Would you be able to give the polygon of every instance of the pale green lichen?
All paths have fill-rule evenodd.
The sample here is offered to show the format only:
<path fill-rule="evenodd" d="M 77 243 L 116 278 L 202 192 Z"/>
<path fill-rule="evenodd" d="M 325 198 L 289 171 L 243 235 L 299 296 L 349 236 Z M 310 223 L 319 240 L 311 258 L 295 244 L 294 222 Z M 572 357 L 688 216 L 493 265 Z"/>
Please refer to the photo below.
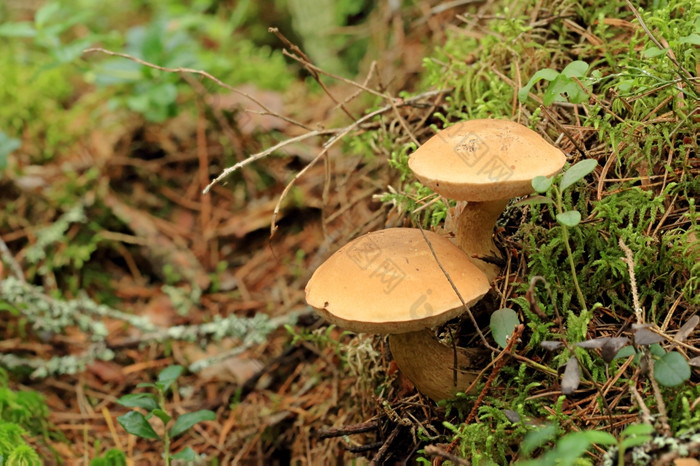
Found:
<path fill-rule="evenodd" d="M 261 313 L 249 318 L 232 315 L 224 317 L 215 316 L 213 321 L 197 325 L 185 325 L 165 328 L 155 325 L 146 317 L 134 315 L 99 304 L 84 296 L 74 300 L 63 301 L 46 296 L 40 287 L 34 286 L 14 277 L 8 277 L 0 283 L 0 296 L 15 311 L 23 315 L 37 334 L 48 340 L 55 334 L 64 334 L 67 327 L 77 327 L 88 335 L 92 342 L 84 352 L 77 355 L 55 356 L 48 360 L 20 357 L 13 354 L 0 354 L 0 365 L 10 368 L 27 367 L 33 369 L 31 377 L 40 378 L 60 374 L 73 374 L 84 370 L 87 365 L 96 360 L 110 360 L 115 356 L 107 341 L 108 331 L 102 319 L 106 318 L 123 321 L 142 333 L 137 342 L 141 344 L 157 343 L 172 340 L 198 342 L 203 345 L 226 338 L 236 338 L 242 342 L 235 350 L 239 352 L 265 341 L 270 332 L 285 324 L 293 324 L 296 319 L 295 313 L 274 320 Z M 213 362 L 215 358 L 198 362 L 191 370 L 204 368 Z"/>

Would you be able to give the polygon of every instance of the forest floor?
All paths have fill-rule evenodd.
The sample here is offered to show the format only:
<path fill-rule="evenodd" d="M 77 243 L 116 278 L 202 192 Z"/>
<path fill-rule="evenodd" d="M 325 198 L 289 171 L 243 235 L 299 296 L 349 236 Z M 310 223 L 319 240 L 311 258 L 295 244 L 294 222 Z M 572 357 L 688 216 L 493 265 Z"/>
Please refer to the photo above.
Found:
<path fill-rule="evenodd" d="M 637 8 L 617 5 L 586 16 L 571 2 L 514 2 L 510 10 L 498 1 L 422 3 L 399 10 L 378 6 L 363 23 L 373 49 L 359 63 L 359 78 L 352 80 L 331 74 L 278 31 L 268 33 L 295 72 L 284 90 L 265 89 L 253 82 L 228 86 L 204 68 L 182 70 L 177 62 L 140 61 L 107 46 L 81 54 L 81 73 L 67 74 L 72 88 L 58 105 L 24 105 L 25 113 L 1 114 L 0 151 L 6 150 L 0 181 L 0 314 L 0 368 L 0 420 L 18 423 L 29 433 L 28 442 L 47 464 L 122 464 L 162 464 L 164 448 L 177 453 L 189 446 L 207 464 L 317 464 L 438 462 L 500 464 L 566 450 L 598 463 L 611 446 L 609 438 L 570 436 L 574 433 L 604 431 L 627 448 L 650 441 L 652 431 L 622 431 L 629 425 L 655 425 L 654 435 L 677 439 L 687 450 L 658 445 L 644 452 L 661 465 L 700 455 L 700 377 L 697 365 L 697 190 L 698 68 L 690 68 L 698 44 L 669 38 L 662 24 L 640 25 Z M 571 226 L 572 251 L 567 255 L 555 214 L 537 206 L 515 205 L 500 220 L 495 236 L 505 264 L 491 291 L 472 311 L 489 338 L 489 315 L 498 308 L 513 307 L 524 326 L 517 341 L 496 351 L 475 392 L 452 403 L 436 403 L 420 394 L 396 368 L 384 336 L 352 334 L 326 324 L 305 302 L 304 288 L 313 271 L 338 248 L 365 232 L 417 223 L 450 234 L 451 207 L 416 185 L 405 167 L 405 156 L 447 123 L 483 116 L 514 119 L 530 125 L 567 154 L 570 165 L 589 158 L 598 161 L 593 173 L 558 202 L 582 213 L 581 226 Z M 107 104 L 125 96 L 82 82 L 94 64 L 109 60 L 139 67 L 141 78 L 188 88 L 174 102 L 181 110 L 158 120 L 134 111 L 140 103 Z M 128 434 L 116 419 L 131 410 L 117 402 L 124 395 L 148 392 L 162 370 L 175 365 L 186 368 L 159 405 L 173 417 L 205 409 L 214 413 L 166 443 L 158 415 L 149 419 L 158 439 Z M 541 342 L 556 339 L 574 343 L 628 335 L 638 353 L 656 343 L 655 357 L 680 374 L 678 383 L 645 375 L 633 352 L 610 363 L 595 345 L 558 354 L 543 350 Z M 631 77 L 612 65 L 637 70 L 619 55 L 642 53 L 654 33 L 673 61 L 648 65 L 659 72 L 658 85 L 645 82 L 644 70 Z M 564 396 L 560 378 L 572 353 L 583 367 L 579 389 Z M 471 324 L 465 318 L 449 324 L 461 346 L 482 346 Z M 551 90 L 567 64 L 579 59 L 602 71 L 603 77 L 586 72 L 559 78 L 564 90 Z M 554 73 L 533 87 L 520 99 L 518 94 L 535 72 L 547 68 Z M 658 7 L 678 28 L 683 38 L 682 7 Z M 643 342 L 635 324 L 648 324 L 659 337 Z M 532 431 L 543 433 L 527 452 L 519 446 Z M 534 276 L 541 276 L 551 294 L 529 284 Z M 39 98 L 58 83 L 37 83 Z M 152 91 L 136 85 L 129 88 L 132 98 Z M 19 86 L 26 75 L 18 72 L 6 84 Z M 21 10 L 14 21 L 31 19 L 36 12 Z M 46 402 L 19 396 L 36 391 Z M 235 163 L 241 168 L 212 182 Z M 581 285 L 568 274 L 573 261 Z M 689 363 L 673 365 L 670 353 Z M 644 59 L 661 59 L 653 49 Z M 639 93 L 620 97 L 631 86 Z M 646 309 L 640 321 L 635 304 Z"/>

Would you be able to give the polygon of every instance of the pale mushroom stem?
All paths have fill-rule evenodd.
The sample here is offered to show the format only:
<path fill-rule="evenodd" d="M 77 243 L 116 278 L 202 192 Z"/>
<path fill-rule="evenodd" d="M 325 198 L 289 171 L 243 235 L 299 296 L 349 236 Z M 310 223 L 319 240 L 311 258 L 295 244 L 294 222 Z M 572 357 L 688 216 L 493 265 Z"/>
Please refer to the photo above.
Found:
<path fill-rule="evenodd" d="M 416 387 L 419 391 L 436 401 L 444 399 L 451 399 L 459 391 L 466 391 L 477 376 L 479 371 L 473 371 L 474 363 L 473 358 L 463 349 L 457 347 L 457 360 L 456 385 L 455 378 L 454 352 L 452 348 L 442 344 L 438 340 L 429 329 L 414 332 L 389 335 L 389 342 L 392 354 L 400 370 Z"/>
<path fill-rule="evenodd" d="M 498 258 L 498 251 L 493 241 L 493 231 L 497 220 L 508 204 L 509 199 L 479 202 L 468 202 L 464 209 L 457 219 L 457 227 L 456 238 L 457 244 L 480 270 L 488 277 L 490 283 L 498 276 L 500 269 L 497 265 L 485 261 L 479 258 L 490 256 Z"/>

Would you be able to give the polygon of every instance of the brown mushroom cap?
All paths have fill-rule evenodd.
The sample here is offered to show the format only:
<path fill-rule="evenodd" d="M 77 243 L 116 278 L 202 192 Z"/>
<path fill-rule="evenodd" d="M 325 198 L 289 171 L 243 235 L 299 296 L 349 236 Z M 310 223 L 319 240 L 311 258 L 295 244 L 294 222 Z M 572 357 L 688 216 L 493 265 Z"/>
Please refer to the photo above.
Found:
<path fill-rule="evenodd" d="M 562 168 L 565 162 L 565 156 L 560 150 L 550 144 L 535 132 L 520 124 L 508 120 L 481 119 L 461 122 L 443 130 L 431 138 L 410 156 L 409 166 L 421 183 L 449 199 L 479 202 L 507 199 L 532 193 L 531 180 L 537 176 L 552 176 Z"/>
<path fill-rule="evenodd" d="M 335 253 L 317 269 L 306 286 L 306 301 L 330 322 L 356 332 L 393 334 L 410 332 L 439 325 L 463 313 L 462 304 L 434 257 L 419 229 L 393 228 L 370 233 L 353 240 Z M 463 252 L 447 239 L 429 231 L 424 231 L 440 261 L 468 306 L 486 294 L 489 288 L 488 280 Z"/>

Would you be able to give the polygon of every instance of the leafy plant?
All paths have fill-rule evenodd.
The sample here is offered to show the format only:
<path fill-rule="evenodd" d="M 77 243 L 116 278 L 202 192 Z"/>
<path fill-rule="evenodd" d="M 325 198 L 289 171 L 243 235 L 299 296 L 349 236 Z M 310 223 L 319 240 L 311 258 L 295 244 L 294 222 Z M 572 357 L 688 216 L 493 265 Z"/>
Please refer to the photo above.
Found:
<path fill-rule="evenodd" d="M 25 390 L 15 391 L 9 388 L 8 384 L 9 378 L 7 373 L 4 369 L 0 368 L 0 421 L 16 424 L 31 435 L 37 435 L 46 436 L 48 429 L 48 422 L 49 410 L 43 397 L 40 393 L 32 390 Z"/>
<path fill-rule="evenodd" d="M 568 101 L 572 103 L 577 104 L 584 102 L 588 99 L 588 93 L 594 80 L 592 79 L 583 79 L 589 67 L 587 63 L 578 60 L 570 63 L 560 72 L 550 68 L 546 68 L 538 71 L 534 74 L 527 84 L 518 91 L 518 98 L 522 103 L 527 99 L 532 87 L 539 81 L 543 79 L 550 82 L 542 99 L 544 105 L 550 105 L 555 102 L 564 102 Z M 594 72 L 594 78 L 600 78 L 600 72 Z"/>
<path fill-rule="evenodd" d="M 183 366 L 175 365 L 160 371 L 156 383 L 142 383 L 137 386 L 151 389 L 156 393 L 149 393 L 129 394 L 121 397 L 117 403 L 130 408 L 139 408 L 145 410 L 147 414 L 145 415 L 135 409 L 117 418 L 120 425 L 129 433 L 145 439 L 158 439 L 163 441 L 165 464 L 169 466 L 173 459 L 179 459 L 192 461 L 198 458 L 196 454 L 189 446 L 175 454 L 171 454 L 170 447 L 171 439 L 184 433 L 198 422 L 216 420 L 216 414 L 209 410 L 200 410 L 178 416 L 169 428 L 169 424 L 174 419 L 168 412 L 166 406 L 166 395 L 172 390 L 177 378 L 183 373 Z M 164 426 L 163 436 L 158 435 L 149 422 L 153 417 L 158 418 Z"/>
<path fill-rule="evenodd" d="M 556 211 L 556 220 L 561 226 L 561 236 L 566 249 L 571 272 L 571 277 L 576 290 L 580 305 L 583 310 L 587 310 L 587 305 L 577 279 L 577 271 L 570 242 L 568 229 L 577 226 L 581 220 L 581 213 L 574 209 L 567 209 L 564 203 L 563 196 L 564 192 L 594 170 L 597 165 L 597 161 L 590 159 L 579 162 L 564 171 L 558 185 L 553 184 L 553 178 L 539 176 L 534 178 L 532 182 L 533 189 L 539 193 L 552 193 L 547 197 L 543 196 L 532 198 L 525 202 L 532 203 L 540 202 L 554 204 Z"/>
<path fill-rule="evenodd" d="M 41 466 L 43 463 L 35 450 L 27 444 L 24 438 L 26 431 L 17 424 L 3 421 L 0 421 L 0 466 Z"/>
<path fill-rule="evenodd" d="M 101 456 L 94 458 L 90 461 L 90 466 L 127 466 L 127 459 L 125 454 L 121 450 L 115 449 L 110 449 Z"/>
<path fill-rule="evenodd" d="M 593 444 L 608 446 L 616 446 L 618 451 L 618 466 L 624 466 L 624 453 L 628 448 L 646 443 L 652 439 L 651 435 L 654 431 L 654 427 L 648 424 L 633 424 L 626 427 L 620 434 L 619 439 L 607 432 L 602 431 L 588 430 L 568 433 L 557 440 L 555 446 L 537 459 L 516 462 L 520 466 L 573 466 Z M 522 443 L 521 452 L 528 457 L 536 449 L 541 447 L 556 436 L 558 428 L 551 424 L 541 428 L 530 431 L 525 437 Z"/>
<path fill-rule="evenodd" d="M 25 38 L 32 39 L 37 46 L 48 51 L 55 62 L 49 66 L 69 63 L 77 59 L 88 46 L 99 37 L 91 34 L 76 40 L 63 41 L 62 36 L 75 25 L 88 22 L 96 12 L 88 9 L 70 9 L 58 1 L 50 1 L 37 10 L 34 16 L 34 21 L 7 22 L 0 25 L 0 37 L 13 38 Z"/>
<path fill-rule="evenodd" d="M 24 465 L 31 466 L 43 464 L 35 450 L 27 444 L 23 438 L 27 435 L 46 437 L 49 411 L 42 396 L 36 391 L 13 391 L 8 386 L 8 373 L 0 368 L 0 466 L 7 465 Z"/>

